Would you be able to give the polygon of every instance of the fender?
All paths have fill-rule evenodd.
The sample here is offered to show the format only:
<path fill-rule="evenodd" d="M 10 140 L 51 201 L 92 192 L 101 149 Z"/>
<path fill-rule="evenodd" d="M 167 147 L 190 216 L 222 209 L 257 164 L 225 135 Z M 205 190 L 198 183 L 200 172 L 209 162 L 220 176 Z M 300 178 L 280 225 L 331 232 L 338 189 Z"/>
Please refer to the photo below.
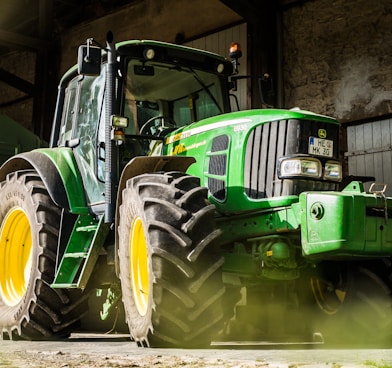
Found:
<path fill-rule="evenodd" d="M 76 214 L 87 214 L 88 210 L 85 196 L 80 194 L 84 192 L 82 179 L 78 170 L 72 150 L 68 148 L 39 149 L 19 154 L 12 157 L 3 164 L 0 169 L 0 181 L 4 181 L 8 173 L 20 170 L 31 169 L 35 169 L 43 181 L 53 202 L 58 206 Z"/>
<path fill-rule="evenodd" d="M 118 225 L 119 209 L 122 203 L 122 192 L 126 185 L 127 180 L 131 178 L 142 174 L 163 171 L 177 171 L 186 172 L 190 165 L 196 162 L 195 158 L 183 156 L 152 156 L 148 157 L 136 157 L 129 161 L 123 170 L 120 178 L 117 195 L 115 222 Z M 115 230 L 115 262 L 116 274 L 119 275 L 118 268 L 118 232 Z"/>

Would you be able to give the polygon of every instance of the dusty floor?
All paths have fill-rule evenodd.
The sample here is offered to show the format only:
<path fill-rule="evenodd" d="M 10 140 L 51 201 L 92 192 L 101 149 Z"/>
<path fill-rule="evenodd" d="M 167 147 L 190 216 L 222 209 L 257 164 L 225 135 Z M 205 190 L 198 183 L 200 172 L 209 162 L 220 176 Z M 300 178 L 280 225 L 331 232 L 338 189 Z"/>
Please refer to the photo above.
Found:
<path fill-rule="evenodd" d="M 209 349 L 192 350 L 184 349 L 148 349 L 138 348 L 135 343 L 123 338 L 108 338 L 104 336 L 97 336 L 85 335 L 61 341 L 12 341 L 0 340 L 0 368 L 92 368 L 96 367 L 115 368 L 125 367 L 134 368 L 257 368 L 351 368 L 355 367 L 368 368 L 392 368 L 392 349 L 336 349 L 330 350 L 316 347 L 296 346 L 289 346 L 278 348 L 274 346 L 254 346 L 254 348 L 237 346 L 221 347 L 213 347 Z"/>
<path fill-rule="evenodd" d="M 171 356 L 150 356 L 142 357 L 120 356 L 109 355 L 105 356 L 93 356 L 86 354 L 74 355 L 59 352 L 51 354 L 45 353 L 13 352 L 8 354 L 0 353 L 0 367 L 14 368 L 29 368 L 33 367 L 46 368 L 76 368 L 99 367 L 112 368 L 126 367 L 155 368 L 174 368 L 225 367 L 248 368 L 267 367 L 270 365 L 265 362 L 249 362 L 240 361 L 226 362 L 221 359 L 208 359 L 186 356 L 181 357 Z"/>
<path fill-rule="evenodd" d="M 64 353 L 59 351 L 55 352 L 43 352 L 16 351 L 12 352 L 0 352 L 0 368 L 11 368 L 81 368 L 94 367 L 117 368 L 123 367 L 132 368 L 224 368 L 257 368 L 261 367 L 276 368 L 349 368 L 357 367 L 368 368 L 392 368 L 392 364 L 383 360 L 374 360 L 369 355 L 369 359 L 361 362 L 352 362 L 348 363 L 330 362 L 321 363 L 316 361 L 312 362 L 301 362 L 301 360 L 290 363 L 274 362 L 274 358 L 269 361 L 262 359 L 253 361 L 249 360 L 244 360 L 217 358 L 208 358 L 193 356 L 185 354 L 183 356 L 165 355 L 124 355 L 78 354 Z"/>

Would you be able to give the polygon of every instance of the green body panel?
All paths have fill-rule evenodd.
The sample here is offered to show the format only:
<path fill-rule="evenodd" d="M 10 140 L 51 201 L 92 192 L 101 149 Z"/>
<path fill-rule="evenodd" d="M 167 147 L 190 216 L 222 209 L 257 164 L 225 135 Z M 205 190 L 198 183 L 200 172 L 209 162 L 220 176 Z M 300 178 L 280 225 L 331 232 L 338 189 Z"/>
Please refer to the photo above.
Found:
<path fill-rule="evenodd" d="M 392 199 L 365 193 L 352 191 L 342 191 L 344 192 L 320 193 L 304 193 L 300 195 L 301 211 L 302 209 L 301 222 L 302 248 L 305 256 L 317 256 L 327 258 L 334 258 L 350 256 L 390 256 L 392 252 L 392 221 L 390 217 L 392 213 Z"/>
<path fill-rule="evenodd" d="M 210 201 L 216 205 L 219 212 L 226 213 L 237 213 L 290 205 L 298 201 L 298 196 L 290 196 L 272 197 L 254 200 L 248 197 L 244 192 L 245 150 L 245 144 L 251 131 L 256 127 L 269 122 L 292 119 L 315 120 L 332 124 L 338 124 L 334 119 L 304 111 L 265 109 L 263 110 L 252 110 L 229 113 L 203 120 L 176 131 L 166 138 L 164 154 L 173 155 L 194 156 L 197 162 L 189 168 L 188 173 L 201 178 L 201 185 L 208 187 L 208 178 L 224 180 L 227 191 L 226 199 L 221 201 L 210 196 Z M 225 172 L 219 175 L 207 173 L 210 157 L 218 155 L 225 156 L 226 164 Z M 226 135 L 229 139 L 228 146 L 221 150 L 212 150 L 213 138 Z"/>
<path fill-rule="evenodd" d="M 231 242 L 239 241 L 245 239 L 250 240 L 262 236 L 266 236 L 278 233 L 298 232 L 300 228 L 300 220 L 299 215 L 297 212 L 297 206 L 288 207 L 286 207 L 255 212 L 245 213 L 241 215 L 226 217 L 221 217 L 217 218 L 217 225 L 222 230 L 222 234 L 220 240 L 223 244 L 227 244 Z"/>
<path fill-rule="evenodd" d="M 37 149 L 36 152 L 39 152 L 49 157 L 57 169 L 60 176 L 64 184 L 67 193 L 70 209 L 71 212 L 77 214 L 88 214 L 88 209 L 84 193 L 85 191 L 84 184 L 73 153 L 72 149 L 62 147 L 60 148 Z"/>

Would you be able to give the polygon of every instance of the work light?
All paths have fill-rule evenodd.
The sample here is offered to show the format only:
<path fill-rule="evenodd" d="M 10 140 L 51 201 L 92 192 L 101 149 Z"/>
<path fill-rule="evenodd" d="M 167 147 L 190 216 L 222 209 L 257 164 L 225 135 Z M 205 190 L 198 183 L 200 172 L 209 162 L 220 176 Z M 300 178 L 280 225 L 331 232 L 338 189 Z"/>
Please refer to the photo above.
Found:
<path fill-rule="evenodd" d="M 336 161 L 327 161 L 325 165 L 324 172 L 324 180 L 341 181 L 342 179 L 342 167 L 340 163 Z"/>

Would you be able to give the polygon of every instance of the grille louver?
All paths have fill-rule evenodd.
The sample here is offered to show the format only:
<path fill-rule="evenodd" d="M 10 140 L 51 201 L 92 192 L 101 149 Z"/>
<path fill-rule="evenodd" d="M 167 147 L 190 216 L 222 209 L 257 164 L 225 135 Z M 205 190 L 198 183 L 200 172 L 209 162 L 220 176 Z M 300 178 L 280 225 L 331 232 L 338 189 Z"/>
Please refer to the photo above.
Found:
<path fill-rule="evenodd" d="M 321 181 L 309 180 L 279 180 L 276 175 L 276 167 L 278 158 L 289 155 L 296 154 L 308 154 L 308 142 L 309 136 L 316 136 L 318 128 L 328 129 L 330 133 L 330 138 L 337 142 L 338 127 L 332 127 L 320 122 L 300 120 L 281 120 L 267 123 L 258 126 L 251 132 L 246 143 L 244 171 L 244 189 L 247 196 L 252 199 L 258 199 L 274 197 L 285 195 L 295 195 L 307 190 L 336 190 L 336 184 Z M 334 152 L 334 157 L 338 157 L 338 147 L 335 143 Z"/>
<path fill-rule="evenodd" d="M 229 137 L 226 135 L 220 135 L 222 136 L 215 137 L 212 142 L 211 151 L 209 155 L 208 172 L 207 176 L 208 178 L 208 188 L 212 196 L 221 201 L 223 201 L 226 197 L 226 184 L 227 162 L 227 152 L 229 144 Z"/>
<path fill-rule="evenodd" d="M 244 182 L 245 192 L 247 196 L 253 199 L 260 199 L 281 194 L 280 181 L 275 183 L 275 175 L 277 158 L 285 154 L 285 147 L 287 143 L 288 121 L 284 120 L 264 124 L 257 127 L 251 132 L 246 145 L 244 172 Z"/>

